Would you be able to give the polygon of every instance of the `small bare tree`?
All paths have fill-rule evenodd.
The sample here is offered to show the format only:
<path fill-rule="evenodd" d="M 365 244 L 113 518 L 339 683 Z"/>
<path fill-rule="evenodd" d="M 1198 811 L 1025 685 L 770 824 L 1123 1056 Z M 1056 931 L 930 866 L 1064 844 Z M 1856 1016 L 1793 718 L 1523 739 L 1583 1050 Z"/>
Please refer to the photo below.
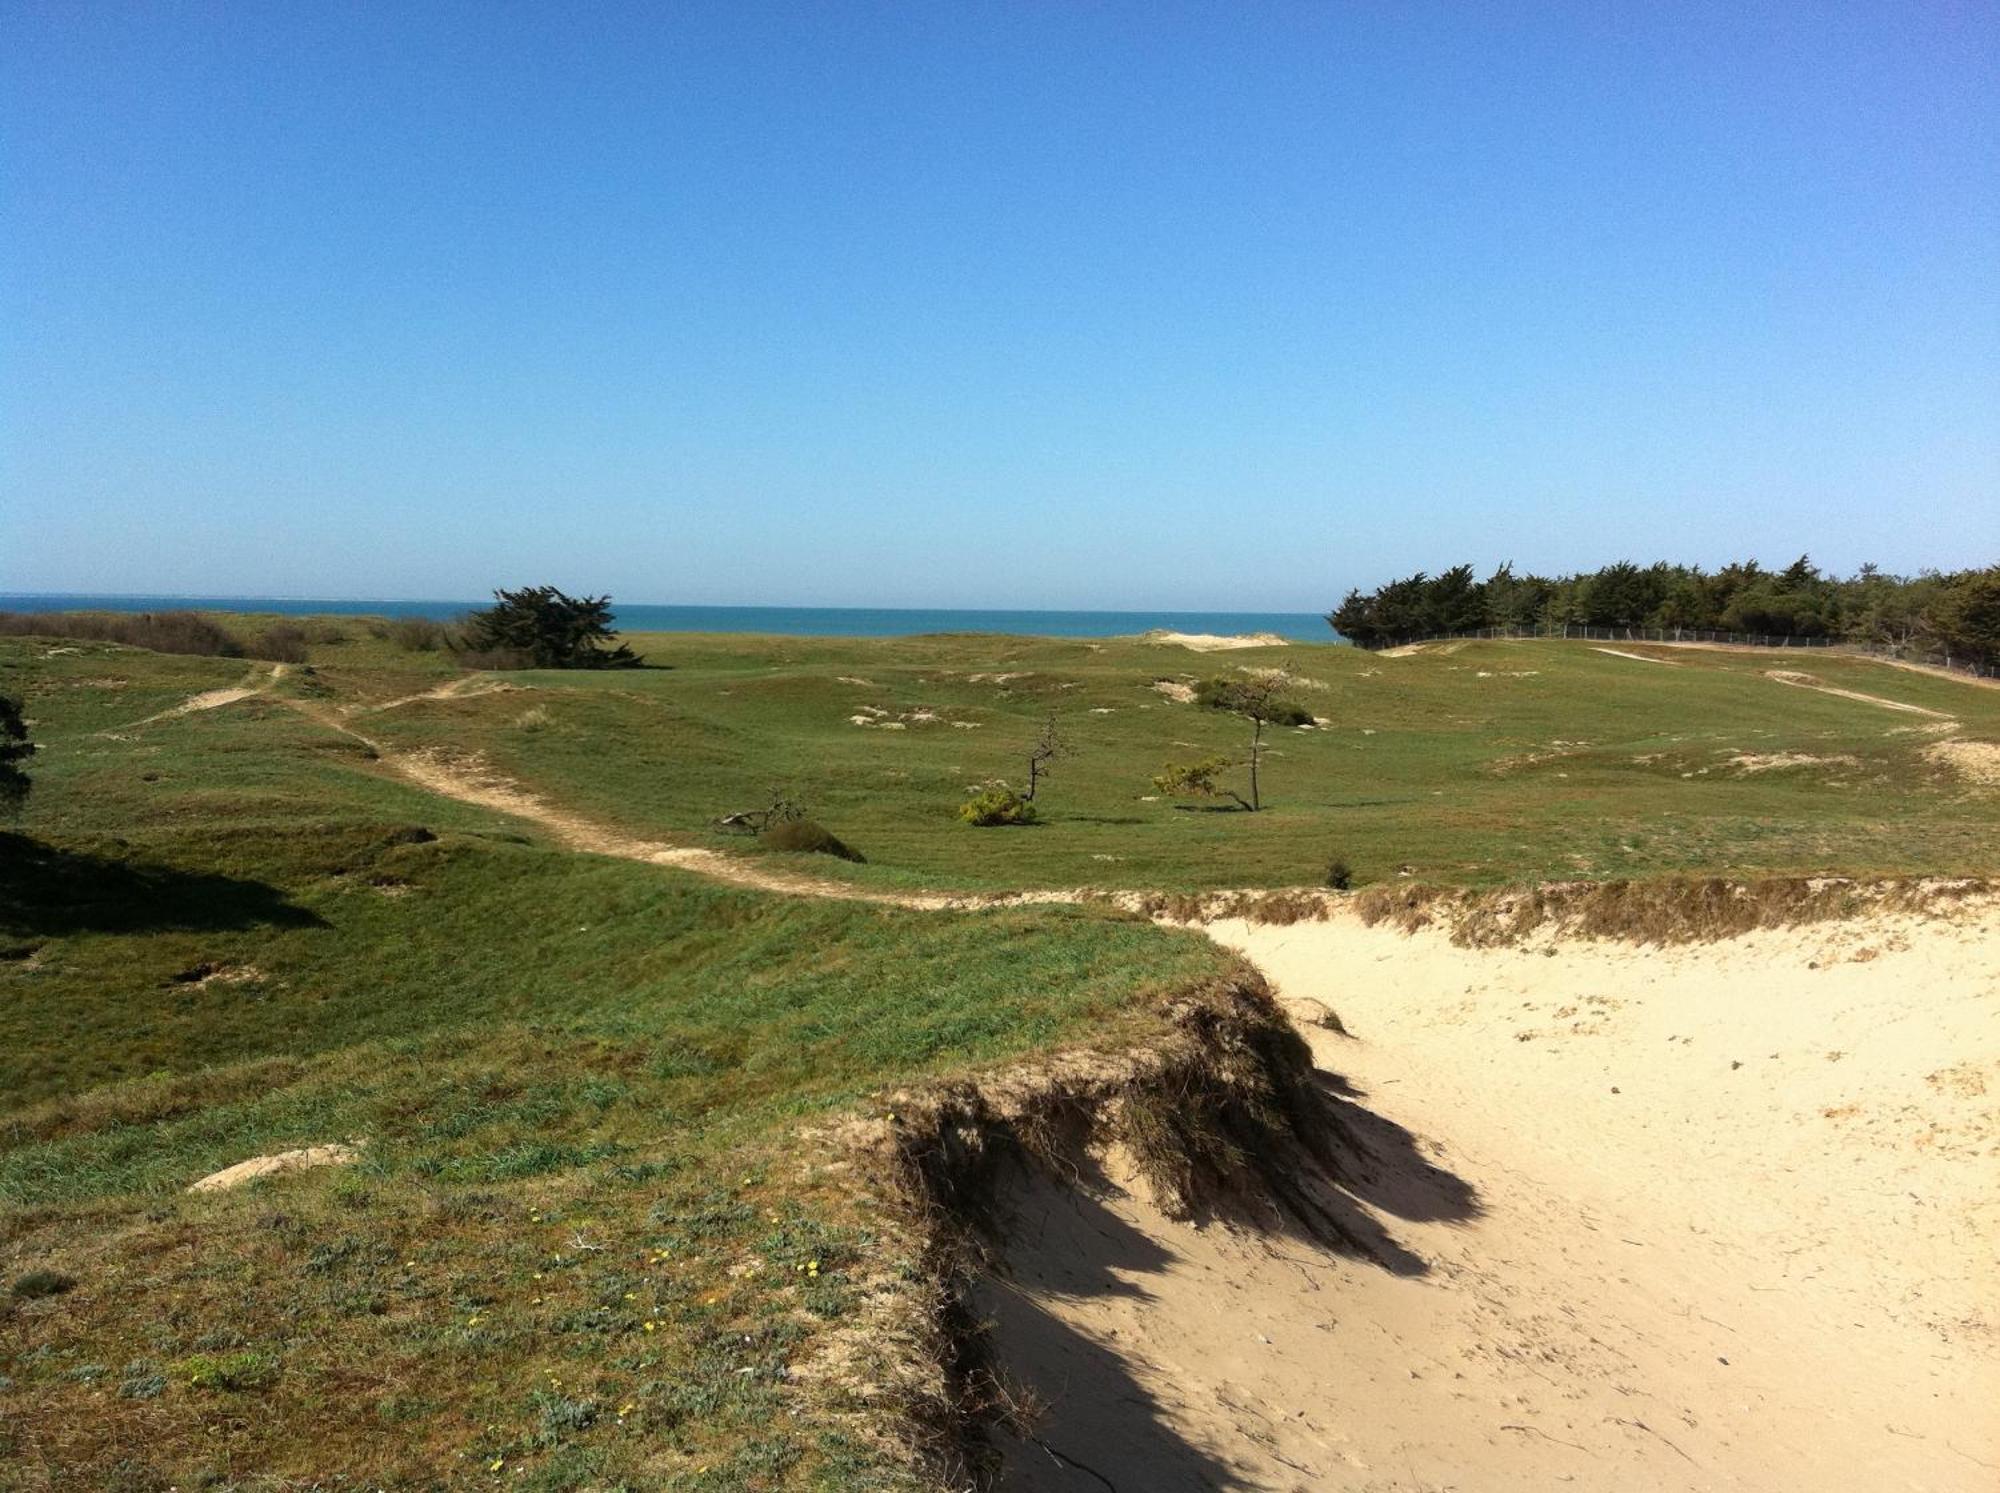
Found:
<path fill-rule="evenodd" d="M 1062 730 L 1057 715 L 1052 711 L 1042 725 L 1039 735 L 1029 751 L 1027 788 L 1023 796 L 1027 801 L 1034 802 L 1041 779 L 1051 775 L 1055 763 L 1073 754 L 1073 747 Z"/>

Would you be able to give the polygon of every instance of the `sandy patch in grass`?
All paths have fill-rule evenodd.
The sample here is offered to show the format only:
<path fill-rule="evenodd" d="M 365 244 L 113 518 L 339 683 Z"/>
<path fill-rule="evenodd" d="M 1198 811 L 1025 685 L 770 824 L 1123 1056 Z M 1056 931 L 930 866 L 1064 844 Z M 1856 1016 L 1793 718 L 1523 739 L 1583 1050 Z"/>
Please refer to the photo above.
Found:
<path fill-rule="evenodd" d="M 198 1180 L 186 1189 L 189 1193 L 227 1190 L 260 1178 L 321 1166 L 350 1164 L 360 1159 L 360 1146 L 334 1143 L 298 1149 L 252 1158 L 223 1169 Z"/>
<path fill-rule="evenodd" d="M 1271 633 L 1236 635 L 1201 634 L 1161 630 L 1156 630 L 1142 635 L 1141 641 L 1155 644 L 1177 646 L 1200 652 L 1211 652 L 1253 648 L 1289 646 L 1289 641 Z"/>
<path fill-rule="evenodd" d="M 1746 773 L 1824 766 L 1859 766 L 1859 760 L 1851 755 L 1817 756 L 1805 753 L 1781 752 L 1768 754 L 1737 753 L 1729 757 L 1726 764 Z"/>
<path fill-rule="evenodd" d="M 2000 916 L 1991 907 L 1950 918 L 1866 920 L 1762 932 L 1714 944 L 1659 949 L 1600 941 L 1472 952 L 1432 929 L 1408 937 L 1345 914 L 1282 928 L 1224 921 L 1210 931 L 1263 968 L 1299 1015 L 1335 1010 L 1355 1040 L 1306 1027 L 1320 1066 L 1355 1091 L 1356 1203 L 1381 1230 L 1375 1260 L 1335 1255 L 1289 1234 L 1171 1220 L 1114 1164 L 1081 1191 L 1045 1187 L 1018 1200 L 1012 1289 L 996 1309 L 1005 1361 L 1024 1353 L 1049 1410 L 1028 1441 L 1006 1446 L 1010 1489 L 1096 1489 L 1084 1466 L 1124 1488 L 1549 1490 L 1989 1490 L 2000 1458 L 2000 1346 L 1990 1252 L 1999 1220 L 2000 1012 L 1990 995 Z M 1441 1174 L 1473 1189 L 1477 1210 L 1450 1209 Z"/>
<path fill-rule="evenodd" d="M 1969 740 L 1954 740 L 1935 743 L 1925 748 L 1924 754 L 1928 759 L 1946 766 L 1963 779 L 1987 787 L 2000 787 L 2000 743 Z"/>
<path fill-rule="evenodd" d="M 1152 682 L 1150 689 L 1170 700 L 1180 703 L 1193 703 L 1196 697 L 1195 687 L 1188 683 L 1174 680 L 1160 679 Z"/>
<path fill-rule="evenodd" d="M 1955 719 L 1950 713 L 1893 700 L 1884 697 L 1827 685 L 1816 676 L 1795 671 L 1765 670 L 1765 677 L 1787 685 L 1810 689 L 1821 693 L 1898 711 L 1946 720 Z"/>

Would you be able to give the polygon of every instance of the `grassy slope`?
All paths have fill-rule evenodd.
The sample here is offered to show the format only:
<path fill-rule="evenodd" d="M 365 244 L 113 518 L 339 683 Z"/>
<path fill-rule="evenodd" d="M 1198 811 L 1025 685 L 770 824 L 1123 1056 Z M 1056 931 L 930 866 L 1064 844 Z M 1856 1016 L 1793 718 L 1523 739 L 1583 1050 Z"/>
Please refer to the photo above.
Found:
<path fill-rule="evenodd" d="M 0 1282 L 41 1266 L 78 1279 L 68 1294 L 0 1307 L 0 1487 L 256 1486 L 267 1472 L 405 1487 L 852 1486 L 878 1476 L 832 1406 L 787 1378 L 882 1260 L 847 1192 L 798 1149 L 799 1124 L 912 1075 L 975 1066 L 1066 1039 L 1129 1040 L 1146 1030 L 1145 996 L 1220 967 L 1205 943 L 1061 908 L 950 917 L 759 897 L 649 867 L 554 852 L 506 817 L 435 798 L 383 774 L 361 746 L 267 697 L 140 727 L 138 719 L 252 672 L 246 663 L 0 639 L 0 688 L 25 688 L 44 754 L 25 830 L 0 856 Z M 1775 684 L 1764 669 L 1802 667 L 1831 684 L 1955 713 L 1969 737 L 2000 737 L 2000 694 L 1841 659 L 1686 653 L 1672 669 L 1562 644 L 1484 644 L 1390 660 L 1327 646 L 1204 656 L 1142 644 L 975 638 L 872 642 L 676 637 L 642 640 L 672 670 L 516 677 L 509 693 L 407 704 L 357 718 L 384 743 L 477 752 L 557 803 L 638 832 L 704 839 L 707 820 L 784 783 L 872 857 L 849 874 L 877 884 L 1210 886 L 1310 881 L 1337 850 L 1364 876 L 1466 881 L 1699 870 L 1993 871 L 1996 805 L 1922 758 L 1926 719 Z M 1144 797 L 1161 760 L 1236 746 L 1240 728 L 1154 693 L 1153 680 L 1280 664 L 1319 683 L 1301 693 L 1331 730 L 1278 733 L 1263 814 L 1189 813 Z M 1019 749 L 1053 705 L 1077 742 L 1032 830 L 974 831 L 951 818 L 969 783 L 1019 773 Z M 338 704 L 397 699 L 452 676 L 448 659 L 398 654 L 354 631 L 284 687 Z M 365 1164 L 195 1199 L 182 1186 L 245 1155 L 353 1135 L 370 1140 Z M 1747 775 L 1726 762 L 1737 751 L 1855 759 Z M 855 727 L 861 707 L 977 723 Z"/>
<path fill-rule="evenodd" d="M 669 668 L 607 675 L 515 675 L 523 691 L 404 707 L 373 718 L 369 729 L 391 742 L 467 747 L 566 806 L 648 833 L 700 836 L 716 814 L 758 804 L 771 784 L 788 785 L 872 862 L 859 876 L 879 883 L 1001 888 L 1087 884 L 1183 889 L 1316 883 L 1333 854 L 1345 855 L 1363 880 L 1399 874 L 1458 884 L 1680 872 L 1993 870 L 2000 801 L 1964 786 L 1923 756 L 1928 718 L 1776 683 L 1767 669 L 1804 669 L 1828 684 L 1954 714 L 1968 737 L 2000 739 L 2000 692 L 1848 658 L 1678 650 L 1675 668 L 1613 656 L 1583 644 L 1494 642 L 1388 659 L 1329 644 L 1205 655 L 1135 642 L 968 638 L 857 641 L 657 636 L 638 641 Z M 1298 694 L 1331 728 L 1277 733 L 1267 767 L 1265 814 L 1191 812 L 1155 799 L 1148 780 L 1165 760 L 1242 749 L 1246 732 L 1237 722 L 1170 701 L 1150 688 L 1155 678 L 1191 678 L 1246 667 L 1282 666 L 1315 682 Z M 996 777 L 1022 781 L 1024 747 L 1049 709 L 1059 709 L 1079 750 L 1047 790 L 1044 823 L 1024 830 L 971 831 L 951 817 L 971 785 Z M 1855 760 L 1748 773 L 1728 762 L 1739 752 Z M 851 723 L 865 709 L 942 718 L 891 731 Z"/>
<path fill-rule="evenodd" d="M 1222 967 L 1209 945 L 1127 920 L 1062 908 L 945 917 L 727 891 L 669 871 L 547 850 L 502 818 L 429 797 L 372 772 L 362 749 L 269 699 L 134 727 L 194 691 L 238 682 L 245 665 L 90 646 L 50 657 L 43 643 L 0 641 L 0 687 L 25 687 L 43 752 L 24 836 L 0 841 L 0 1282 L 43 1267 L 77 1278 L 68 1294 L 0 1307 L 0 1487 L 258 1486 L 266 1473 L 430 1487 L 441 1468 L 471 1486 L 850 1486 L 869 1456 L 786 1379 L 823 1323 L 852 1309 L 856 1276 L 882 1267 L 844 1189 L 802 1173 L 798 1125 L 879 1086 L 1082 1038 L 1117 1043 L 1146 1029 L 1147 996 Z M 180 1190 L 206 1172 L 261 1152 L 353 1136 L 369 1139 L 365 1164 L 198 1198 Z"/>

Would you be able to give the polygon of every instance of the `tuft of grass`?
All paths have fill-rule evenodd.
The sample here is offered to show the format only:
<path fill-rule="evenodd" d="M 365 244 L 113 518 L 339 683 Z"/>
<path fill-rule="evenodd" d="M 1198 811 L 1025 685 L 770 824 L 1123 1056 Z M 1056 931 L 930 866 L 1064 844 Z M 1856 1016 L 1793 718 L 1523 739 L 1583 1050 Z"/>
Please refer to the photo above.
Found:
<path fill-rule="evenodd" d="M 864 863 L 865 857 L 814 820 L 801 818 L 776 821 L 766 827 L 759 835 L 760 842 L 769 849 L 786 852 L 819 854 L 854 863 Z"/>
<path fill-rule="evenodd" d="M 24 1273 L 12 1280 L 8 1293 L 17 1300 L 34 1300 L 65 1294 L 74 1288 L 77 1283 L 73 1277 L 61 1272 L 47 1269 L 36 1269 Z"/>
<path fill-rule="evenodd" d="M 279 1378 L 279 1367 L 275 1357 L 250 1349 L 227 1354 L 196 1354 L 180 1359 L 170 1366 L 171 1375 L 194 1390 L 236 1393 L 268 1389 Z"/>

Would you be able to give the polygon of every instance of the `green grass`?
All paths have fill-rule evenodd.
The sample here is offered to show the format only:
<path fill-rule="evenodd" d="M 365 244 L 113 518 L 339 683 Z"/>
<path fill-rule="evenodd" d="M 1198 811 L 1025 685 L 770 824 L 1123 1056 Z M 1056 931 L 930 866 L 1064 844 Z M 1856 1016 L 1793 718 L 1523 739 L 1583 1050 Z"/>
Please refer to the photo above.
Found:
<path fill-rule="evenodd" d="M 1766 670 L 1805 670 L 1830 685 L 1951 713 L 1969 738 L 2000 739 L 2000 692 L 1844 657 L 1678 650 L 1675 668 L 1620 658 L 1583 644 L 1489 642 L 1392 659 L 1326 644 L 1207 655 L 1129 641 L 956 638 L 860 641 L 653 636 L 637 640 L 665 669 L 590 676 L 542 673 L 511 676 L 519 691 L 407 706 L 370 718 L 369 730 L 389 743 L 467 748 L 566 807 L 642 833 L 702 839 L 718 814 L 760 805 L 773 785 L 786 786 L 869 864 L 835 873 L 867 884 L 1001 889 L 1079 885 L 1190 889 L 1316 883 L 1339 854 L 1363 883 L 1403 876 L 1456 884 L 1705 871 L 1750 875 L 1800 870 L 1987 872 L 1995 867 L 2000 798 L 1972 790 L 1923 754 L 1930 718 L 1780 684 Z M 1328 728 L 1274 732 L 1260 814 L 1191 810 L 1156 796 L 1149 780 L 1165 761 L 1244 751 L 1247 727 L 1155 693 L 1156 678 L 1190 680 L 1243 667 L 1282 667 L 1313 682 L 1297 694 Z M 957 807 L 986 780 L 1024 781 L 1026 749 L 1051 708 L 1079 747 L 1040 795 L 1035 826 L 979 830 L 956 820 Z M 1753 773 L 1731 763 L 1737 754 L 1853 759 Z M 910 718 L 900 732 L 852 723 L 869 709 Z"/>
<path fill-rule="evenodd" d="M 41 752 L 25 819 L 0 841 L 0 1281 L 32 1283 L 0 1294 L 0 1489 L 333 1486 L 575 1488 L 898 1487 L 855 1402 L 798 1372 L 876 1281 L 908 1269 L 815 1129 L 886 1089 L 1068 1043 L 1128 1044 L 1154 1031 L 1156 998 L 1226 967 L 1211 944 L 1100 911 L 1063 906 L 942 914 L 735 891 L 663 868 L 557 850 L 533 825 L 424 792 L 293 703 L 336 712 L 389 749 L 471 754 L 560 807 L 629 833 L 771 855 L 708 824 L 785 788 L 868 863 L 785 856 L 781 863 L 877 888 L 1099 886 L 1184 890 L 1318 882 L 1336 854 L 1366 881 L 1493 882 L 1702 871 L 1994 872 L 2000 802 L 1924 756 L 1931 720 L 1773 682 L 1773 667 L 1953 715 L 1964 738 L 2000 740 L 2000 693 L 1836 657 L 1683 652 L 1672 669 L 1561 643 L 1489 643 L 1387 659 L 1327 645 L 1202 656 L 1127 640 L 639 638 L 655 670 L 505 676 L 506 691 L 388 705 L 455 676 L 448 656 L 405 654 L 347 623 L 271 695 L 147 723 L 194 692 L 239 684 L 262 665 L 0 638 L 0 688 L 24 693 Z M 1327 729 L 1275 732 L 1262 813 L 1199 812 L 1150 797 L 1162 762 L 1241 749 L 1246 729 L 1153 689 L 1243 667 L 1286 667 Z M 1052 708 L 1078 749 L 1042 791 L 1035 825 L 979 830 L 955 815 L 978 783 L 1022 779 L 1025 750 Z M 191 1197 L 188 1182 L 249 1155 L 358 1139 L 361 1162 Z M 1748 774 L 1736 754 L 1822 759 Z"/>
<path fill-rule="evenodd" d="M 1122 1043 L 1150 1031 L 1154 998 L 1225 967 L 1205 941 L 1077 907 L 940 915 L 732 891 L 671 870 L 552 850 L 504 818 L 426 795 L 379 773 L 361 747 L 268 698 L 135 727 L 190 693 L 238 681 L 243 665 L 88 645 L 51 656 L 40 643 L 0 643 L 6 687 L 25 687 L 42 752 L 24 832 L 0 837 L 0 1276 L 31 1283 L 0 1302 L 0 1488 L 262 1487 L 344 1475 L 365 1486 L 632 1487 L 896 1486 L 896 1472 L 850 1432 L 836 1394 L 792 1380 L 827 1324 L 852 1311 L 864 1276 L 902 1268 L 857 1209 L 836 1150 L 801 1151 L 801 1135 L 873 1091 L 1067 1042 Z M 189 1182 L 243 1158 L 325 1141 L 365 1140 L 361 1163 L 190 1197 Z M 56 1272 L 76 1282 L 60 1294 L 32 1286 Z"/>

